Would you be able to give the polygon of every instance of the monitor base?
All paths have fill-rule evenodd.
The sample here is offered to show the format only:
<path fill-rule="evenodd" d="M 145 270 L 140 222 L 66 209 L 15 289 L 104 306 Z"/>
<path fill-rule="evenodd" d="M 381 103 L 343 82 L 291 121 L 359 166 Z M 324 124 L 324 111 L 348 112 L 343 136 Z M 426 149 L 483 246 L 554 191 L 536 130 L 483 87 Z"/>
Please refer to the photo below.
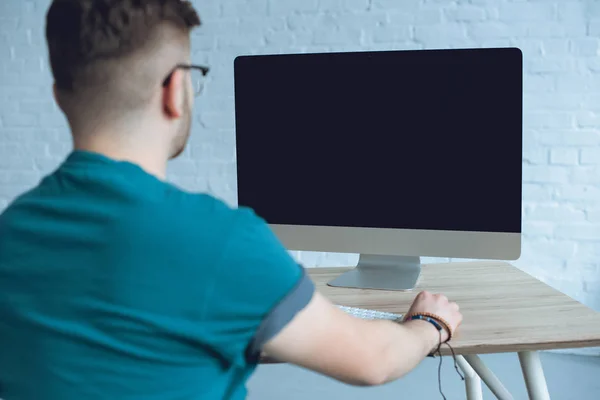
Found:
<path fill-rule="evenodd" d="M 408 291 L 414 289 L 419 279 L 421 271 L 421 266 L 420 257 L 368 255 L 361 254 L 356 268 L 341 275 L 327 284 L 330 286 L 335 287 L 369 289 L 399 291 Z"/>

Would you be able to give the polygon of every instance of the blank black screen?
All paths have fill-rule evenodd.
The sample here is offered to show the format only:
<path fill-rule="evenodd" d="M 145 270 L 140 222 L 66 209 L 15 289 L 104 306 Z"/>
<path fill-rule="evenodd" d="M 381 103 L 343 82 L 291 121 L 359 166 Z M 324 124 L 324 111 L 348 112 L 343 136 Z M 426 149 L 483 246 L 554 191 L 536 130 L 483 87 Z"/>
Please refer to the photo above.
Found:
<path fill-rule="evenodd" d="M 445 50 L 243 56 L 235 60 L 235 85 L 238 197 L 239 205 L 252 208 L 270 224 L 521 233 L 522 133 L 522 53 L 517 49 L 469 49 L 465 50 Z"/>

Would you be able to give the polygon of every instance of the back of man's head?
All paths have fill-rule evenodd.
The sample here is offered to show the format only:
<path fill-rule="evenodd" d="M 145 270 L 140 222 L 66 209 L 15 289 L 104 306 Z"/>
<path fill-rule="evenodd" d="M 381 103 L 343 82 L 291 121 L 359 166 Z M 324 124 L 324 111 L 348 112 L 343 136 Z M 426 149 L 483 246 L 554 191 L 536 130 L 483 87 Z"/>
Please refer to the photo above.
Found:
<path fill-rule="evenodd" d="M 189 59 L 189 34 L 191 29 L 200 25 L 199 17 L 189 2 L 180 0 L 54 0 L 48 12 L 46 32 L 51 66 L 55 81 L 57 95 L 60 105 L 72 125 L 95 124 L 94 120 L 117 121 L 123 118 L 136 117 L 136 113 L 143 112 L 159 89 L 163 79 L 177 63 Z"/>

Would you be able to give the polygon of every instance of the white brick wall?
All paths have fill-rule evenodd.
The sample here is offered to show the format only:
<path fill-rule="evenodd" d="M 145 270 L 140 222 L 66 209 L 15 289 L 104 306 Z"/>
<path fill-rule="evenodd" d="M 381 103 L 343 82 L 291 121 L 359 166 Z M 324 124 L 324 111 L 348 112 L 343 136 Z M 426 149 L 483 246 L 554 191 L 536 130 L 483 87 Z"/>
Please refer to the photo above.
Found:
<path fill-rule="evenodd" d="M 195 1 L 206 25 L 194 34 L 193 59 L 213 67 L 206 94 L 197 106 L 193 138 L 183 158 L 172 164 L 169 175 L 172 181 L 190 190 L 206 190 L 235 204 L 233 60 L 236 55 L 289 52 L 437 48 L 472 46 L 519 46 L 525 54 L 524 221 L 524 245 L 522 258 L 517 265 L 557 288 L 600 311 L 600 2 L 568 0 L 454 0 L 201 0 Z M 69 150 L 69 137 L 64 119 L 51 101 L 51 84 L 43 33 L 47 0 L 1 0 L 0 8 L 0 209 L 18 194 L 54 168 Z M 356 255 L 296 254 L 307 265 L 340 265 L 356 261 Z"/>

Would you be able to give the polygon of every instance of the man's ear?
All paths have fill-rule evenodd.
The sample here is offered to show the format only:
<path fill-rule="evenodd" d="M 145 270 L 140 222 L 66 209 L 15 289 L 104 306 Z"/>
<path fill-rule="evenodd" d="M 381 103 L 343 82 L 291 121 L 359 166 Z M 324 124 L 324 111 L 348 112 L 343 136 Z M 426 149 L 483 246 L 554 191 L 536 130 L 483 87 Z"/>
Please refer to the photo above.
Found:
<path fill-rule="evenodd" d="M 163 88 L 162 103 L 164 111 L 169 118 L 175 119 L 182 118 L 184 111 L 185 85 L 185 76 L 183 70 L 177 69 L 172 74 L 168 82 Z"/>

